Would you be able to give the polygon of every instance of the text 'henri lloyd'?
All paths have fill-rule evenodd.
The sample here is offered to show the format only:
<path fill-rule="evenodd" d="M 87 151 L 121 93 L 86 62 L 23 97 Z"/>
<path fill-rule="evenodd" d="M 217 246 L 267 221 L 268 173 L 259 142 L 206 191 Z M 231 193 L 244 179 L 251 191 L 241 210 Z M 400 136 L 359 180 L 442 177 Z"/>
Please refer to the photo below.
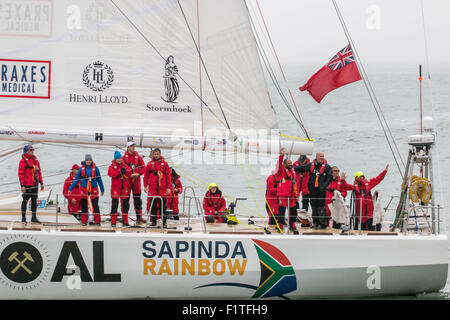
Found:
<path fill-rule="evenodd" d="M 82 81 L 87 88 L 94 92 L 99 93 L 104 91 L 111 87 L 115 78 L 112 68 L 107 64 L 101 61 L 96 61 L 87 65 L 84 70 L 82 76 Z M 128 97 L 116 95 L 94 94 L 81 94 L 69 93 L 69 102 L 82 103 L 126 104 L 128 101 Z"/>
<path fill-rule="evenodd" d="M 225 274 L 233 276 L 237 275 L 241 276 L 244 275 L 247 263 L 247 257 L 242 242 L 238 240 L 234 245 L 224 241 L 177 241 L 173 242 L 165 241 L 158 245 L 154 241 L 148 240 L 143 243 L 143 250 L 142 254 L 144 258 L 143 265 L 143 271 L 144 275 L 165 275 L 172 276 L 197 275 L 204 276 L 213 275 L 220 276 Z"/>

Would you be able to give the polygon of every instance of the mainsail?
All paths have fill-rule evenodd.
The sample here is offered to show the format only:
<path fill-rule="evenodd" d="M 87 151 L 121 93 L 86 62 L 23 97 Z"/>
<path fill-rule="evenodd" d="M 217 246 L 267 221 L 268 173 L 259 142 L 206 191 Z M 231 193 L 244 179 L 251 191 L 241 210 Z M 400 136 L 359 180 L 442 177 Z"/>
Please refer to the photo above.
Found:
<path fill-rule="evenodd" d="M 140 146 L 175 148 L 187 142 L 201 149 L 231 136 L 237 137 L 243 150 L 248 152 L 250 143 L 271 144 L 272 135 L 262 139 L 254 136 L 263 130 L 268 134 L 277 127 L 276 117 L 269 96 L 245 4 L 243 0 L 83 0 L 77 1 L 59 0 L 55 1 L 19 1 L 23 5 L 17 8 L 23 16 L 28 15 L 33 27 L 8 33 L 15 23 L 13 14 L 3 27 L 1 37 L 6 44 L 0 48 L 1 79 L 0 106 L 0 139 L 119 145 L 133 138 Z M 282 145 L 298 153 L 311 153 L 312 144 L 299 141 L 289 142 Z M 17 1 L 9 0 L 2 10 L 10 5 L 12 9 Z M 264 152 L 279 152 L 279 147 Z"/>

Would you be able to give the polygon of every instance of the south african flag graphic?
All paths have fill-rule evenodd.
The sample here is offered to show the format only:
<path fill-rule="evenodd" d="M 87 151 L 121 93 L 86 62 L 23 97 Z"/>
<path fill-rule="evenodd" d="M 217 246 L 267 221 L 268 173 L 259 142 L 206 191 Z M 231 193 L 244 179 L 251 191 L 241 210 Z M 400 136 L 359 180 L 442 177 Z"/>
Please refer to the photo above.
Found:
<path fill-rule="evenodd" d="M 294 269 L 291 263 L 285 255 L 276 247 L 264 241 L 252 239 L 254 243 L 261 267 L 261 273 L 259 285 L 257 286 L 250 284 L 244 283 L 226 282 L 207 284 L 196 287 L 195 289 L 218 286 L 225 286 L 240 287 L 255 290 L 252 298 L 257 298 L 280 297 L 287 299 L 284 294 L 297 290 L 297 283 Z"/>
<path fill-rule="evenodd" d="M 255 245 L 261 266 L 261 276 L 259 285 L 254 293 L 253 298 L 262 298 L 279 296 L 297 290 L 297 283 L 295 273 L 291 263 L 285 255 L 276 247 L 266 242 L 260 240 L 252 239 Z"/>

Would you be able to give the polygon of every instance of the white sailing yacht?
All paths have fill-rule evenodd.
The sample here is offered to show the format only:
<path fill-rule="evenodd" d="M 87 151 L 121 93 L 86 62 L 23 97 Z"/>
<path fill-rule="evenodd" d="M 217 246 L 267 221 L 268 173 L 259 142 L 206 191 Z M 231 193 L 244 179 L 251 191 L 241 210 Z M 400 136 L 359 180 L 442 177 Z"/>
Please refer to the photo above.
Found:
<path fill-rule="evenodd" d="M 307 140 L 280 138 L 246 4 L 244 0 L 123 0 L 37 1 L 9 0 L 10 10 L 18 10 L 5 25 L 1 36 L 9 45 L 1 47 L 0 139 L 36 143 L 45 142 L 102 146 L 122 146 L 132 139 L 139 147 L 241 153 L 279 154 L 281 147 L 291 154 L 312 154 L 313 145 L 306 132 Z M 354 297 L 413 294 L 441 290 L 446 283 L 448 266 L 447 237 L 439 228 L 440 212 L 434 202 L 413 203 L 407 191 L 413 187 L 412 174 L 416 163 L 425 164 L 429 180 L 433 181 L 430 160 L 434 135 L 430 132 L 410 139 L 411 153 L 404 180 L 407 187 L 393 227 L 382 232 L 354 230 L 325 230 L 320 232 L 298 227 L 299 236 L 288 232 L 278 233 L 273 226 L 258 227 L 251 221 L 235 225 L 206 224 L 203 219 L 189 214 L 178 223 L 169 223 L 168 228 L 150 226 L 111 228 L 107 225 L 81 227 L 74 218 L 61 212 L 63 206 L 56 198 L 56 206 L 48 206 L 44 216 L 52 216 L 44 224 L 23 226 L 13 220 L 0 222 L 0 295 L 1 299 L 217 298 L 281 298 Z M 418 233 L 408 228 L 411 208 L 421 207 L 426 224 Z M 13 20 L 27 14 L 34 22 L 28 24 Z M 2 217 L 11 217 L 20 213 L 16 210 L 7 210 Z M 185 203 L 191 200 L 198 200 L 185 194 Z M 12 28 L 19 23 L 21 28 Z"/>

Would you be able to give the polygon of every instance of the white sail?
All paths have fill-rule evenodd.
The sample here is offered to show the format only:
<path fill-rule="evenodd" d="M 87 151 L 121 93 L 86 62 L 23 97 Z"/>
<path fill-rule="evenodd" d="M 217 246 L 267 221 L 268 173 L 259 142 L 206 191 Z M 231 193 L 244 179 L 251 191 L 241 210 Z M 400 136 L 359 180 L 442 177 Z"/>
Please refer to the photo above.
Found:
<path fill-rule="evenodd" d="M 179 0 L 131 0 L 127 1 L 87 0 L 76 1 L 60 0 L 55 2 L 25 1 L 31 15 L 36 13 L 38 2 L 46 6 L 39 8 L 41 23 L 46 26 L 39 34 L 39 26 L 31 33 L 24 30 L 0 36 L 9 45 L 0 47 L 1 80 L 0 87 L 0 138 L 24 140 L 106 144 L 111 137 L 123 144 L 130 137 L 143 142 L 142 146 L 152 146 L 158 139 L 166 141 L 168 137 L 201 137 L 204 143 L 206 136 L 220 136 L 230 129 L 239 132 L 238 136 L 248 138 L 247 130 L 269 130 L 277 127 L 276 117 L 272 107 L 244 1 L 238 0 Z M 303 145 L 302 141 L 293 144 Z"/>

